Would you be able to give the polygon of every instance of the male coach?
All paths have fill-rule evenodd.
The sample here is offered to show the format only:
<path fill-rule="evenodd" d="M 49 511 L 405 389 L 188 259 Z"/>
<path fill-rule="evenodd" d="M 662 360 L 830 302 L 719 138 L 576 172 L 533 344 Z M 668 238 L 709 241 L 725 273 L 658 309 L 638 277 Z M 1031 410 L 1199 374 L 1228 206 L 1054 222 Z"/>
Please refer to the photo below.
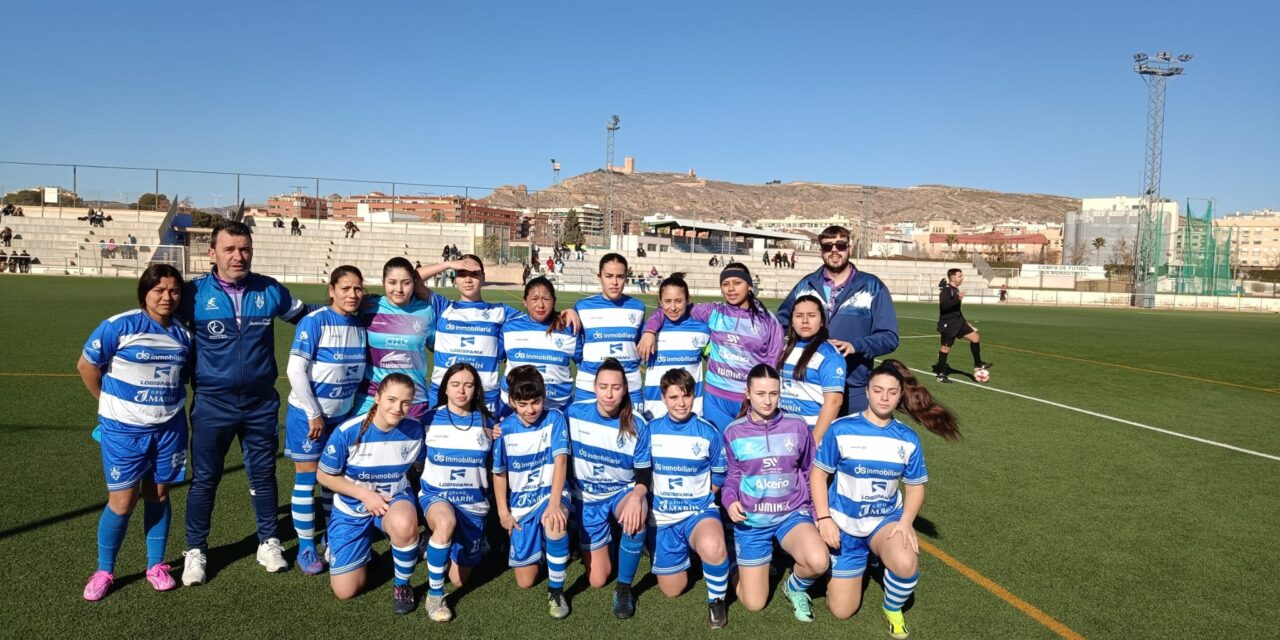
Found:
<path fill-rule="evenodd" d="M 208 254 L 214 265 L 212 271 L 187 283 L 179 316 L 192 332 L 194 358 L 191 454 L 193 476 L 187 502 L 183 584 L 189 586 L 204 583 L 207 546 L 216 492 L 224 470 L 224 461 L 233 439 L 239 437 L 255 513 L 258 539 L 257 561 L 272 573 L 287 569 L 277 532 L 277 492 L 275 468 L 278 445 L 279 397 L 275 388 L 277 374 L 273 321 L 278 317 L 294 324 L 306 313 L 305 305 L 274 279 L 250 272 L 253 248 L 250 228 L 239 222 L 227 222 L 214 229 Z"/>
<path fill-rule="evenodd" d="M 796 297 L 811 294 L 824 302 L 831 344 L 845 357 L 846 383 L 845 405 L 840 414 L 846 415 L 867 409 L 866 385 L 875 358 L 891 353 L 900 345 L 895 310 L 888 288 L 874 275 L 857 270 L 849 260 L 851 236 L 847 228 L 831 225 L 820 233 L 819 240 L 824 266 L 801 279 L 778 308 L 777 316 L 785 332 L 789 326 Z"/>

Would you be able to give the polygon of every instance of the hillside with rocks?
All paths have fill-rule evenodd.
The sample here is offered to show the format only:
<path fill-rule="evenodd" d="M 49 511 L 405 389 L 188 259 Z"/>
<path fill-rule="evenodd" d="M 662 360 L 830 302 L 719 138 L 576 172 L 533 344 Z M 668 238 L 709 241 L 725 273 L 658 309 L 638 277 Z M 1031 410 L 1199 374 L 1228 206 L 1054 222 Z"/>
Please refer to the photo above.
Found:
<path fill-rule="evenodd" d="M 865 206 L 871 220 L 882 223 L 951 219 L 962 224 L 989 223 L 1012 219 L 1046 222 L 1063 222 L 1068 211 L 1079 209 L 1080 199 L 1052 195 L 1008 193 L 939 185 L 924 185 L 902 188 L 799 182 L 760 184 L 739 184 L 674 173 L 640 172 L 629 174 L 613 173 L 613 207 L 629 220 L 658 212 L 702 218 L 752 221 L 763 218 L 782 218 L 792 214 L 808 218 L 824 218 L 838 213 L 860 219 Z M 486 199 L 496 205 L 515 207 L 557 207 L 590 204 L 604 205 L 606 175 L 602 169 L 564 180 L 561 184 L 532 194 L 523 185 L 499 187 Z"/>

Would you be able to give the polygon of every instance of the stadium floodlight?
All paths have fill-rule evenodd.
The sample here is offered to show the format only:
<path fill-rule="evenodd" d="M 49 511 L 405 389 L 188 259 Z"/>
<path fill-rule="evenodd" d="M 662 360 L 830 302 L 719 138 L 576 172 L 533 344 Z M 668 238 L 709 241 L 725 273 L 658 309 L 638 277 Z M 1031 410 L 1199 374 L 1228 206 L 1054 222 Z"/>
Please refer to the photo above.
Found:
<path fill-rule="evenodd" d="M 1157 58 L 1163 61 L 1170 61 L 1172 58 L 1172 54 L 1167 51 L 1161 51 L 1156 54 Z"/>
<path fill-rule="evenodd" d="M 1184 63 L 1192 60 L 1193 56 L 1192 54 L 1184 54 L 1178 55 L 1177 60 Z"/>
<path fill-rule="evenodd" d="M 1148 59 L 1148 55 L 1144 53 L 1134 53 L 1133 59 L 1137 62 L 1142 62 Z"/>

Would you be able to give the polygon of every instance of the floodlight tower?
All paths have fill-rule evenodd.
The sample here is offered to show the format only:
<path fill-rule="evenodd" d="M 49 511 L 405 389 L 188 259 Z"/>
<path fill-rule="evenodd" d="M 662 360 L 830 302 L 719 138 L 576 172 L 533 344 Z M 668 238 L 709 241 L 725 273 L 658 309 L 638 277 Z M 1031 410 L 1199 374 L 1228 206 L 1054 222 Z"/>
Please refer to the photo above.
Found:
<path fill-rule="evenodd" d="M 556 159 L 552 158 L 550 160 L 551 166 L 553 173 L 553 186 L 558 186 L 560 183 L 560 163 Z"/>
<path fill-rule="evenodd" d="M 1183 74 L 1185 67 L 1175 65 L 1175 57 L 1170 52 L 1163 51 L 1152 54 L 1137 53 L 1133 56 L 1135 72 L 1139 74 L 1148 87 L 1148 104 L 1146 150 L 1143 191 L 1143 206 L 1137 232 L 1135 270 L 1135 285 L 1137 293 L 1153 293 L 1157 275 L 1153 271 L 1158 264 L 1161 253 L 1160 244 L 1160 190 L 1166 83 L 1169 78 Z M 1185 53 L 1176 56 L 1176 64 L 1186 64 L 1194 56 Z"/>
<path fill-rule="evenodd" d="M 606 137 L 605 192 L 604 229 L 607 243 L 609 236 L 614 235 L 616 225 L 612 208 L 613 174 L 613 166 L 615 134 L 620 128 L 620 118 L 615 113 L 606 124 L 607 137 Z"/>

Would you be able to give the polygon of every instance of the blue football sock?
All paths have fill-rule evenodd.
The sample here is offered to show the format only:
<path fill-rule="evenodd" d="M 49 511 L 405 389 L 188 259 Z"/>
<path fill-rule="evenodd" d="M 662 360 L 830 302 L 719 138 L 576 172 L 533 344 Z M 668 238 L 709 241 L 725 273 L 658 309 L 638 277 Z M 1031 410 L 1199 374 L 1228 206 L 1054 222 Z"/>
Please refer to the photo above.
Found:
<path fill-rule="evenodd" d="M 144 524 L 148 562 L 148 568 L 163 563 L 167 550 L 167 539 L 169 534 L 172 509 L 170 501 L 166 500 L 162 502 L 144 502 Z"/>
<path fill-rule="evenodd" d="M 725 598 L 726 594 L 730 570 L 730 563 L 727 558 L 718 564 L 703 563 L 703 574 L 707 589 L 708 595 L 708 601 Z"/>
<path fill-rule="evenodd" d="M 812 586 L 815 581 L 813 578 L 801 578 L 796 575 L 793 571 L 787 582 L 787 587 L 794 592 L 806 592 Z"/>
<path fill-rule="evenodd" d="M 629 534 L 624 534 L 619 546 L 618 559 L 618 583 L 629 585 L 633 583 L 634 578 L 644 546 L 644 542 L 646 535 L 646 531 L 643 527 L 639 532 L 633 535 Z"/>
<path fill-rule="evenodd" d="M 418 545 L 416 540 L 409 545 L 402 547 L 392 546 L 392 553 L 394 564 L 394 584 L 397 586 L 409 585 L 418 556 Z"/>
<path fill-rule="evenodd" d="M 907 577 L 899 576 L 886 568 L 883 578 L 885 591 L 884 598 L 884 609 L 890 611 L 900 611 L 912 594 L 918 581 L 919 572 Z"/>
<path fill-rule="evenodd" d="M 570 554 L 569 539 L 567 534 L 557 539 L 547 539 L 546 557 L 548 572 L 548 590 L 562 590 Z"/>
<path fill-rule="evenodd" d="M 444 587 L 445 573 L 449 559 L 449 554 L 451 543 L 440 545 L 433 540 L 429 540 L 426 556 L 426 560 L 428 568 L 428 579 L 429 595 L 440 596 L 444 594 Z"/>
<path fill-rule="evenodd" d="M 113 572 L 117 555 L 121 547 L 125 536 L 130 514 L 120 515 L 115 513 L 107 506 L 100 517 L 97 540 L 98 540 L 98 570 Z"/>
<path fill-rule="evenodd" d="M 299 541 L 299 551 L 308 550 L 315 551 L 314 538 L 315 527 L 314 506 L 314 490 L 317 475 L 316 471 L 296 473 L 291 502 L 293 524 Z"/>

